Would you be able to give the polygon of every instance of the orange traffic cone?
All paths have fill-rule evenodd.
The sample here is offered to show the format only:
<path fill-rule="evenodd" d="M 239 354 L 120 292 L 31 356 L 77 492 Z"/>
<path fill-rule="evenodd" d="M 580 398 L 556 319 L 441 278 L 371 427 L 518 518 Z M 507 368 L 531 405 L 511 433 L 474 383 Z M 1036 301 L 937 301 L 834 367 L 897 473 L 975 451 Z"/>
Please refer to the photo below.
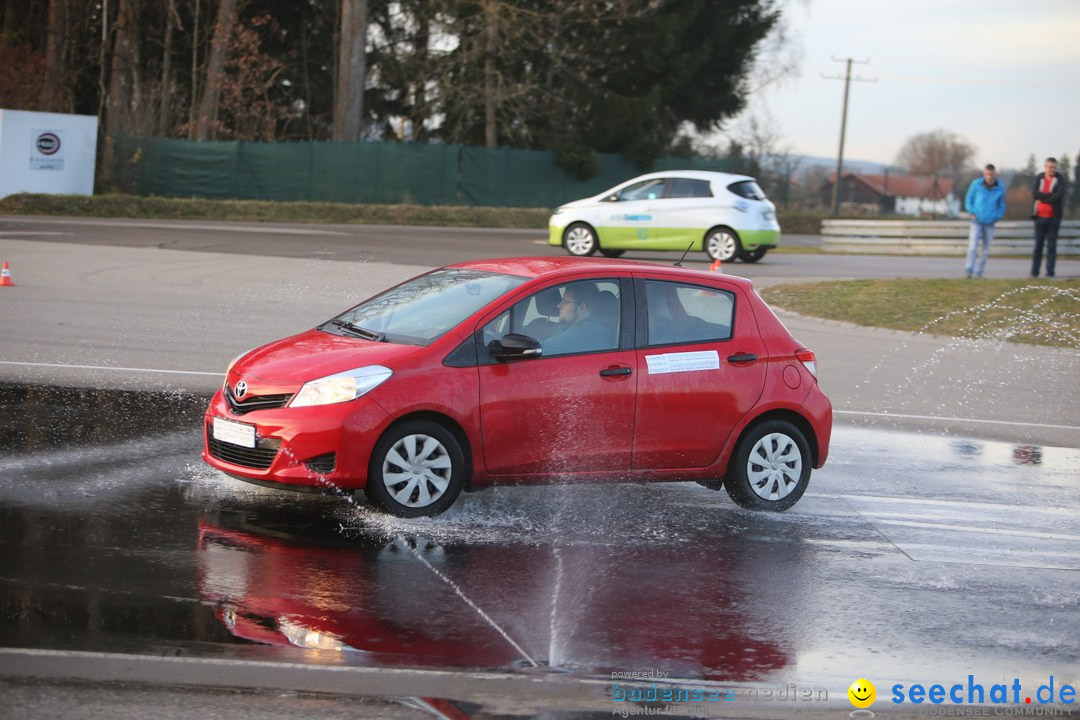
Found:
<path fill-rule="evenodd" d="M 709 272 L 718 272 L 723 273 L 722 264 L 721 259 L 714 259 L 714 260 L 709 267 Z"/>
<path fill-rule="evenodd" d="M 10 271 L 8 262 L 4 261 L 0 270 L 0 287 L 7 286 L 14 286 Z"/>

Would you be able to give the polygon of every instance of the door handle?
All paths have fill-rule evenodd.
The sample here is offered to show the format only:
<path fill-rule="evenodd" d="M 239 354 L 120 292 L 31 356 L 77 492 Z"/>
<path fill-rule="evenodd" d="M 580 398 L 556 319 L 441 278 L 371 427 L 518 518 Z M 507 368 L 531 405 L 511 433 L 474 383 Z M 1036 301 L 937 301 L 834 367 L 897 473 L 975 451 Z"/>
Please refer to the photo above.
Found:
<path fill-rule="evenodd" d="M 744 353 L 740 354 L 729 355 L 727 359 L 729 363 L 746 363 L 754 361 L 758 359 L 758 355 L 751 353 Z"/>
<path fill-rule="evenodd" d="M 599 373 L 601 377 L 628 376 L 632 374 L 632 369 L 628 367 L 621 367 L 619 368 L 608 368 L 600 371 Z"/>

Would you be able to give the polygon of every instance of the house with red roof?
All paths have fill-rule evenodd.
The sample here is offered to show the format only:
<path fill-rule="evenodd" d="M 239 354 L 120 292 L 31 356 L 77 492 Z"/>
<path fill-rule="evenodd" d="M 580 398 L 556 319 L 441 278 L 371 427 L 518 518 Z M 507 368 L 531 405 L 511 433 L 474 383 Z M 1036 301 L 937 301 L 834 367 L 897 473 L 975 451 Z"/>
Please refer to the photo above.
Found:
<path fill-rule="evenodd" d="M 870 174 L 846 173 L 842 177 L 839 188 L 839 199 L 842 207 L 856 210 L 873 211 L 882 214 L 895 214 L 913 216 L 939 216 L 956 217 L 961 208 L 961 203 L 954 193 L 953 180 L 933 176 L 918 176 L 891 174 Z M 830 206 L 832 202 L 832 188 L 836 173 L 832 173 L 823 190 L 824 205 Z"/>

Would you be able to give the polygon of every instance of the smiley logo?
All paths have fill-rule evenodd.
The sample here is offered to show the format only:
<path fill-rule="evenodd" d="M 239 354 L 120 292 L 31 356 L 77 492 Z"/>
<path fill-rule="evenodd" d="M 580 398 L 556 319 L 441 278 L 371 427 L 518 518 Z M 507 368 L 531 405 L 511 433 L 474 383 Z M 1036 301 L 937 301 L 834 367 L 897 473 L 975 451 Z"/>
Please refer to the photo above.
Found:
<path fill-rule="evenodd" d="M 865 679 L 860 678 L 851 685 L 848 690 L 848 696 L 851 703 L 858 708 L 866 708 L 873 704 L 876 698 L 876 689 L 874 685 Z"/>

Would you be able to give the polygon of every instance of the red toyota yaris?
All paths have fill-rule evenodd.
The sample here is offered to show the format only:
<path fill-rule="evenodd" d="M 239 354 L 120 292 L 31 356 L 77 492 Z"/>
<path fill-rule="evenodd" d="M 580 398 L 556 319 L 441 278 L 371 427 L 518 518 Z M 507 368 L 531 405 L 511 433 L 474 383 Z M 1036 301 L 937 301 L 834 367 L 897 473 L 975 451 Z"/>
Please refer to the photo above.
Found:
<path fill-rule="evenodd" d="M 738 505 L 757 510 L 786 510 L 804 494 L 812 470 L 826 462 L 832 425 L 832 406 L 817 384 L 815 355 L 794 340 L 746 279 L 638 262 L 576 258 L 517 258 L 462 263 L 428 272 L 381 293 L 313 329 L 247 352 L 232 362 L 206 413 L 204 461 L 239 479 L 283 487 L 363 491 L 375 506 L 399 516 L 435 515 L 447 509 L 463 489 L 500 484 L 596 482 L 693 481 L 726 490 Z"/>

